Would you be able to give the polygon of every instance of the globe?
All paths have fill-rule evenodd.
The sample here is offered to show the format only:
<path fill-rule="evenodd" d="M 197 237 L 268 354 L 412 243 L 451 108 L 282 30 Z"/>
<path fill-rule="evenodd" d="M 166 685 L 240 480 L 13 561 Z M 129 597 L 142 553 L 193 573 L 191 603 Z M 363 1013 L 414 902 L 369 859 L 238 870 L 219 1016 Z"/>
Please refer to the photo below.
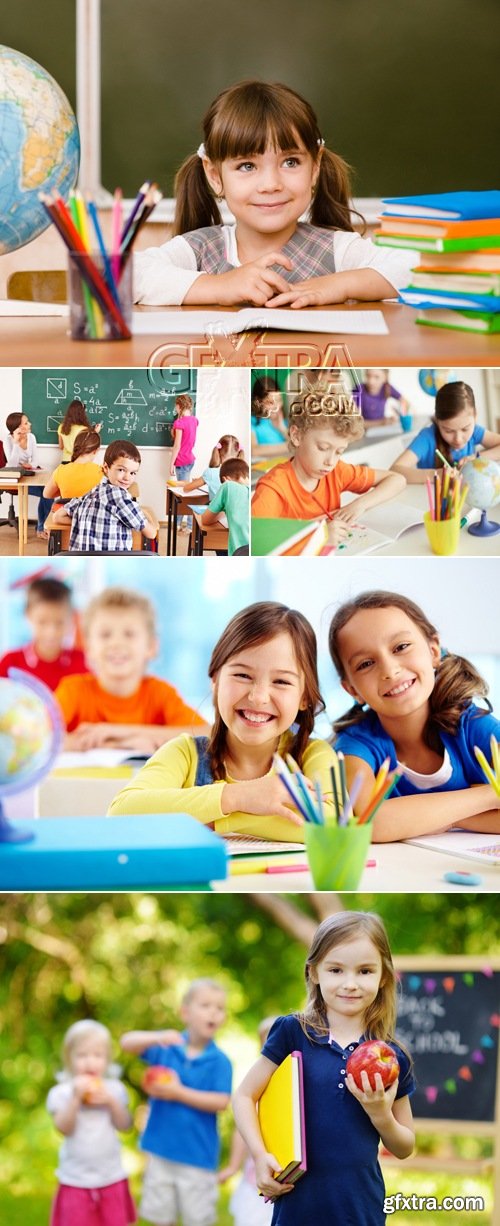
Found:
<path fill-rule="evenodd" d="M 7 679 L 0 679 L 0 841 L 21 841 L 34 836 L 7 822 L 2 810 L 2 800 L 8 796 L 32 787 L 50 770 L 61 744 L 63 732 L 61 715 L 52 693 L 42 682 L 21 670 L 11 669 Z"/>
<path fill-rule="evenodd" d="M 483 513 L 479 524 L 470 525 L 468 531 L 474 535 L 491 535 L 500 531 L 500 524 L 488 521 L 486 513 L 489 508 L 500 502 L 500 465 L 494 461 L 479 457 L 466 461 L 461 470 L 464 480 L 468 487 L 467 502 L 472 506 L 481 509 Z"/>
<path fill-rule="evenodd" d="M 38 197 L 39 192 L 49 192 L 56 189 L 64 198 L 75 185 L 79 168 L 80 144 L 77 123 L 68 101 L 60 87 L 46 70 L 26 55 L 0 45 L 0 254 L 15 250 L 34 239 L 48 227 L 50 219 Z"/>
<path fill-rule="evenodd" d="M 418 379 L 421 389 L 427 394 L 435 397 L 438 391 L 444 384 L 455 380 L 456 378 L 454 371 L 448 369 L 444 370 L 429 368 L 424 368 L 419 371 Z"/>

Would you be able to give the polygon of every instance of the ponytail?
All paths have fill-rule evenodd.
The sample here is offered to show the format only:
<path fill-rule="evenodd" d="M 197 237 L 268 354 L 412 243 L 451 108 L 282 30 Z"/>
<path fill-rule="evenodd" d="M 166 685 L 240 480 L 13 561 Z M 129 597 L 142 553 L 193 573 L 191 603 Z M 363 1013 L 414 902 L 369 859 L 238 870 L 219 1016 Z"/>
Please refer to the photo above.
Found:
<path fill-rule="evenodd" d="M 180 168 L 175 178 L 174 188 L 176 201 L 173 235 L 181 235 L 203 227 L 222 224 L 222 218 L 214 195 L 209 186 L 205 173 L 202 160 L 196 153 L 187 158 Z"/>
<path fill-rule="evenodd" d="M 351 218 L 352 211 L 351 198 L 350 167 L 340 156 L 327 148 L 322 149 L 319 174 L 310 210 L 310 223 L 319 227 L 330 227 L 352 232 L 354 228 Z M 355 211 L 357 216 L 365 226 L 363 217 Z"/>

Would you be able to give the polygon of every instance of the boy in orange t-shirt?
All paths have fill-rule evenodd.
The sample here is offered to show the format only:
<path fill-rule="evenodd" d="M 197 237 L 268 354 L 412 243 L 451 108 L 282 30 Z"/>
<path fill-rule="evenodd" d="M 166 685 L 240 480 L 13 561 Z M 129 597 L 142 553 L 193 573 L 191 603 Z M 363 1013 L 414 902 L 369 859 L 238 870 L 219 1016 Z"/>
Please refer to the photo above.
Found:
<path fill-rule="evenodd" d="M 172 737 L 193 727 L 207 729 L 205 721 L 195 710 L 186 704 L 174 688 L 163 680 L 145 674 L 146 666 L 157 652 L 154 610 L 149 600 L 138 593 L 120 588 L 108 588 L 91 602 L 84 615 L 85 654 L 93 673 L 64 677 L 54 694 L 61 708 L 67 729 L 65 749 L 86 750 L 99 747 L 137 749 L 149 755 Z"/>
<path fill-rule="evenodd" d="M 360 412 L 350 396 L 315 391 L 302 394 L 290 407 L 289 444 L 293 453 L 291 459 L 275 466 L 258 481 L 252 501 L 252 516 L 266 518 L 329 519 L 329 544 L 338 545 L 348 534 L 350 524 L 360 520 L 361 513 L 401 493 L 405 483 L 393 482 L 394 472 L 345 463 L 342 458 L 349 442 L 362 437 L 364 428 Z M 341 495 L 344 490 L 361 495 L 341 508 Z"/>

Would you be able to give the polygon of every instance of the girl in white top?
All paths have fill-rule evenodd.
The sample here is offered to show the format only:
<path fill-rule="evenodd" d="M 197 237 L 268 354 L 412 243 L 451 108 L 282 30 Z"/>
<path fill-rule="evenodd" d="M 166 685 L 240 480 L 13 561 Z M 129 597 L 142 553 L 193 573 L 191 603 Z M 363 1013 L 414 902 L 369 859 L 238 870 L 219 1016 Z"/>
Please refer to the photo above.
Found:
<path fill-rule="evenodd" d="M 60 1151 L 57 1173 L 59 1186 L 52 1209 L 51 1226 L 71 1226 L 76 1222 L 81 1226 L 125 1226 L 136 1221 L 136 1213 L 122 1165 L 117 1130 L 128 1130 L 132 1123 L 127 1103 L 127 1093 L 111 1062 L 111 1035 L 105 1026 L 86 1018 L 72 1025 L 66 1033 L 63 1045 L 64 1072 L 60 1076 L 59 1083 L 50 1090 L 47 1100 L 47 1107 L 58 1130 L 65 1138 Z"/>
<path fill-rule="evenodd" d="M 162 246 L 142 251 L 135 256 L 136 301 L 150 305 L 203 304 L 305 307 L 338 303 L 351 298 L 370 300 L 394 297 L 398 288 L 407 283 L 413 253 L 381 248 L 354 232 L 351 219 L 349 173 L 345 162 L 325 146 L 313 108 L 297 93 L 285 85 L 246 80 L 223 91 L 210 106 L 203 122 L 204 142 L 183 164 L 176 178 L 175 237 Z M 223 225 L 217 202 L 224 198 L 236 224 Z"/>

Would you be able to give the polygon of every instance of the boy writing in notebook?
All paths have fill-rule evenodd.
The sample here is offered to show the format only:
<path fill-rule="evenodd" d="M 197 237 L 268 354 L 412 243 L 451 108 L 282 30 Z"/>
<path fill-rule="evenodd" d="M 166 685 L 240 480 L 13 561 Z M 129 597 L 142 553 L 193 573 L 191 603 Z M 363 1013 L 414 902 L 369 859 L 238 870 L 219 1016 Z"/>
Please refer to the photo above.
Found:
<path fill-rule="evenodd" d="M 179 731 L 207 726 L 201 716 L 187 704 L 170 684 L 157 677 L 146 675 L 146 668 L 158 649 L 153 607 L 147 598 L 136 592 L 120 588 L 108 588 L 91 601 L 84 614 L 83 625 L 87 663 L 92 672 L 62 679 L 55 693 L 66 724 L 65 748 L 83 751 L 99 747 L 137 749 L 149 755 Z"/>
<path fill-rule="evenodd" d="M 128 1032 L 120 1039 L 123 1050 L 139 1055 L 149 1065 L 169 1069 L 169 1080 L 148 1086 L 150 1109 L 141 1146 L 149 1154 L 140 1209 L 142 1217 L 158 1226 L 174 1226 L 179 1221 L 185 1226 L 210 1226 L 217 1221 L 217 1171 L 219 1148 L 217 1117 L 230 1103 L 232 1072 L 229 1059 L 215 1044 L 215 1035 L 225 1019 L 225 994 L 220 985 L 209 979 L 197 979 L 189 985 L 182 1001 L 180 1014 L 185 1027 L 183 1033 L 173 1030 Z"/>
<path fill-rule="evenodd" d="M 20 669 L 33 675 L 46 684 L 50 689 L 55 690 L 62 678 L 85 670 L 85 658 L 82 650 L 68 645 L 73 629 L 73 614 L 70 588 L 63 582 L 54 577 L 32 579 L 27 588 L 25 610 L 25 616 L 32 630 L 32 640 L 21 648 L 6 653 L 0 660 L 0 677 L 6 677 L 10 668 Z"/>
<path fill-rule="evenodd" d="M 220 467 L 220 489 L 211 501 L 207 510 L 202 513 L 201 522 L 203 526 L 213 526 L 218 522 L 221 512 L 226 513 L 229 531 L 228 552 L 230 556 L 238 549 L 249 546 L 249 466 L 243 459 L 234 458 L 225 461 Z"/>
<path fill-rule="evenodd" d="M 126 440 L 114 440 L 106 449 L 103 462 L 104 479 L 82 497 L 72 499 L 53 513 L 53 522 L 64 524 L 69 516 L 72 521 L 70 540 L 70 549 L 84 552 L 107 551 L 127 552 L 132 550 L 132 530 L 141 531 L 146 538 L 155 539 L 158 530 L 148 515 L 133 499 L 130 489 L 136 479 L 141 461 L 140 453 L 135 445 Z"/>
<path fill-rule="evenodd" d="M 395 473 L 345 462 L 343 456 L 349 443 L 363 437 L 364 427 L 359 409 L 349 396 L 318 391 L 303 393 L 291 404 L 288 435 L 292 456 L 288 461 L 276 465 L 258 480 L 252 502 L 252 516 L 269 518 L 329 519 L 329 544 L 336 545 L 349 535 L 349 526 L 360 520 L 362 513 L 395 496 L 404 489 L 405 479 L 394 482 Z M 341 495 L 346 490 L 360 496 L 341 507 Z"/>

